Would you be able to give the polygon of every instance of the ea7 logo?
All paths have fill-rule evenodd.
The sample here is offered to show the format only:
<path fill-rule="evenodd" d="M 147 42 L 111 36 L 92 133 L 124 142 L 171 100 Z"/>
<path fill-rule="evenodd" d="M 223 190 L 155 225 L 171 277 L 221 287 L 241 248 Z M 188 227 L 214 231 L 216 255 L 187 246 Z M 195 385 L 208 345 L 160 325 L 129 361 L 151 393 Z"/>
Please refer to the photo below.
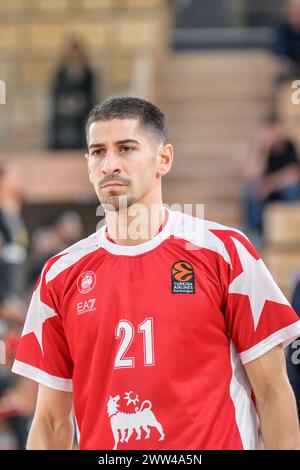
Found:
<path fill-rule="evenodd" d="M 96 299 L 90 299 L 88 300 L 77 303 L 77 313 L 80 314 L 86 313 L 92 311 L 96 311 L 95 304 Z"/>

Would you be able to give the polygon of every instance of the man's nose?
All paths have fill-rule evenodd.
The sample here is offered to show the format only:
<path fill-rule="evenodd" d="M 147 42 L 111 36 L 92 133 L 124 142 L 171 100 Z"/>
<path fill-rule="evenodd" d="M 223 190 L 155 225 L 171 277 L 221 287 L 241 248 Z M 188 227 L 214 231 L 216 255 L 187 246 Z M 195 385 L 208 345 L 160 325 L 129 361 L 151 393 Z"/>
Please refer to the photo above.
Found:
<path fill-rule="evenodd" d="M 102 171 L 105 175 L 109 175 L 115 173 L 119 173 L 121 170 L 120 165 L 120 161 L 118 157 L 115 153 L 116 152 L 107 152 L 103 164 Z"/>

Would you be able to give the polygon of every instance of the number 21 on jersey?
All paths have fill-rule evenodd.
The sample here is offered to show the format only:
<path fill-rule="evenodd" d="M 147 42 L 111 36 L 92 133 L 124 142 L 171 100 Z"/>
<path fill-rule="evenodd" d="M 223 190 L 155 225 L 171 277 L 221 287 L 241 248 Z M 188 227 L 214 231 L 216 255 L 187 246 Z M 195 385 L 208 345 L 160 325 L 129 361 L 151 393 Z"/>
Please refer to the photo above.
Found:
<path fill-rule="evenodd" d="M 130 356 L 129 350 L 135 336 L 135 326 L 127 320 L 121 320 L 118 324 L 115 330 L 115 339 L 121 339 L 115 360 L 114 368 L 131 368 L 135 367 L 135 358 Z M 144 366 L 153 366 L 155 363 L 153 333 L 153 318 L 147 318 L 137 326 L 136 331 L 143 336 L 143 342 Z"/>

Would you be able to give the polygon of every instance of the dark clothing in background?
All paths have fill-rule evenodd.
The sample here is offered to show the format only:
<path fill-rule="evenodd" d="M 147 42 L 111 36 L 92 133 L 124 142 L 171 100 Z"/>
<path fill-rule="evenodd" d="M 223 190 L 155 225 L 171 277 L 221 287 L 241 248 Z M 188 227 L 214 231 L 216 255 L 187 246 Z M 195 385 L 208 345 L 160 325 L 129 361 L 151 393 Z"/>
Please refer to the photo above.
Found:
<path fill-rule="evenodd" d="M 55 77 L 52 95 L 53 107 L 53 113 L 51 122 L 50 137 L 50 148 L 55 150 L 82 149 L 86 147 L 85 128 L 85 122 L 90 110 L 95 103 L 94 92 L 94 77 L 90 68 L 86 67 L 82 74 L 78 74 L 78 76 L 73 76 L 69 74 L 67 68 L 62 66 Z"/>
<path fill-rule="evenodd" d="M 4 216 L 0 208 L 0 239 L 2 243 L 10 243 L 12 240 L 12 236 L 10 231 L 7 226 L 5 222 Z"/>
<path fill-rule="evenodd" d="M 278 105 L 279 107 L 278 98 L 282 85 L 287 82 L 298 79 L 300 74 L 300 29 L 298 32 L 290 23 L 285 22 L 278 28 L 275 41 L 273 47 L 273 51 L 281 65 L 279 70 L 275 73 L 271 93 L 271 108 L 273 113 L 279 113 Z"/>
<path fill-rule="evenodd" d="M 297 339 L 288 347 L 287 354 L 287 370 L 290 382 L 294 392 L 296 399 L 299 420 L 300 418 L 300 338 Z M 300 317 L 300 279 L 296 286 L 293 294 L 292 303 L 293 308 Z"/>
<path fill-rule="evenodd" d="M 286 167 L 292 164 L 299 164 L 299 162 L 295 146 L 290 140 L 286 140 L 284 144 L 283 149 L 277 152 L 271 151 L 268 157 L 266 166 L 264 174 L 268 175 L 277 171 L 281 170 Z"/>
<path fill-rule="evenodd" d="M 28 432 L 28 428 L 27 423 L 28 419 L 24 416 L 19 413 L 18 410 L 12 409 L 5 418 L 9 428 L 13 434 L 16 442 L 16 450 L 25 450 Z M 10 376 L 2 374 L 0 370 L 0 399 L 5 396 L 6 392 L 13 388 L 15 384 L 15 380 Z"/>
<path fill-rule="evenodd" d="M 264 230 L 263 223 L 263 214 L 266 205 L 272 201 L 281 201 L 290 202 L 300 200 L 300 181 L 272 192 L 264 199 L 257 198 L 257 191 L 256 182 L 249 181 L 245 187 L 243 199 L 246 229 L 261 236 Z M 272 150 L 267 157 L 266 166 L 264 170 L 264 176 L 280 171 L 292 165 L 300 165 L 296 148 L 292 142 L 287 139 L 280 150 L 276 151 Z"/>
<path fill-rule="evenodd" d="M 27 254 L 28 236 L 26 228 L 21 214 L 17 213 L 11 213 L 0 207 L 0 236 L 5 237 L 4 243 L 0 251 L 0 303 L 1 301 L 1 292 L 3 292 L 7 298 L 12 294 L 21 295 L 23 294 L 25 286 L 25 271 Z"/>
<path fill-rule="evenodd" d="M 0 247 L 1 245 L 0 252 L 0 304 L 2 304 L 5 300 L 11 291 L 11 286 L 13 281 L 11 275 L 11 273 L 8 268 L 7 264 L 4 260 L 5 256 L 5 247 L 12 242 L 12 236 L 6 224 L 2 211 L 0 209 Z"/>
<path fill-rule="evenodd" d="M 276 55 L 285 57 L 290 60 L 300 65 L 300 31 L 296 31 L 289 23 L 283 23 L 278 30 L 276 40 L 274 46 L 274 51 Z"/>
<path fill-rule="evenodd" d="M 300 318 L 300 279 L 297 283 L 297 284 L 294 291 L 292 301 L 292 305 L 294 309 L 299 316 Z"/>
<path fill-rule="evenodd" d="M 0 305 L 7 301 L 12 295 L 18 293 L 23 287 L 23 270 L 26 258 L 27 234 L 23 220 L 19 214 L 6 212 L 0 208 L 0 239 L 1 243 L 0 254 Z M 7 424 L 14 437 L 16 445 L 16 450 L 25 450 L 28 432 L 27 423 L 28 419 L 24 416 L 16 409 L 11 409 L 5 417 L 0 415 L 0 419 L 3 419 Z M 14 377 L 5 371 L 0 369 L 0 402 L 10 390 L 14 388 L 16 381 Z M 4 338 L 7 330 L 7 321 L 0 319 L 0 339 Z"/>

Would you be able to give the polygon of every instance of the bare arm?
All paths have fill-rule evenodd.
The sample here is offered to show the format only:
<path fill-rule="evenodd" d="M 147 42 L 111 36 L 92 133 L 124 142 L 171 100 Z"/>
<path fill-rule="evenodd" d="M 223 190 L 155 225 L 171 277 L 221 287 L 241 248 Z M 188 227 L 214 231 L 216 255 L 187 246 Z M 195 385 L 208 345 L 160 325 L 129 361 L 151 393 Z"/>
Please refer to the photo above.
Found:
<path fill-rule="evenodd" d="M 297 184 L 299 181 L 299 170 L 298 165 L 294 164 L 290 164 L 282 169 L 265 176 L 263 184 L 264 190 L 264 196 L 266 197 L 271 193 L 293 184 Z"/>
<path fill-rule="evenodd" d="M 1 303 L 0 308 L 0 317 L 6 320 L 17 323 L 23 325 L 26 315 L 26 306 L 24 302 L 16 296 L 11 296 L 6 299 Z"/>
<path fill-rule="evenodd" d="M 291 450 L 300 449 L 300 437 L 295 398 L 287 377 L 284 353 L 281 347 L 277 346 L 257 359 L 245 364 L 245 369 L 255 394 L 257 410 L 260 422 L 261 430 L 264 442 L 265 448 L 275 450 Z"/>
<path fill-rule="evenodd" d="M 264 173 L 265 168 L 268 155 L 269 148 L 265 144 L 258 140 L 253 146 L 249 154 L 245 163 L 244 176 L 247 181 L 252 181 L 262 177 Z"/>
<path fill-rule="evenodd" d="M 72 393 L 55 390 L 39 384 L 39 387 L 36 409 L 29 435 L 27 445 L 27 450 L 69 450 L 72 448 L 74 433 L 74 429 L 72 417 Z"/>

